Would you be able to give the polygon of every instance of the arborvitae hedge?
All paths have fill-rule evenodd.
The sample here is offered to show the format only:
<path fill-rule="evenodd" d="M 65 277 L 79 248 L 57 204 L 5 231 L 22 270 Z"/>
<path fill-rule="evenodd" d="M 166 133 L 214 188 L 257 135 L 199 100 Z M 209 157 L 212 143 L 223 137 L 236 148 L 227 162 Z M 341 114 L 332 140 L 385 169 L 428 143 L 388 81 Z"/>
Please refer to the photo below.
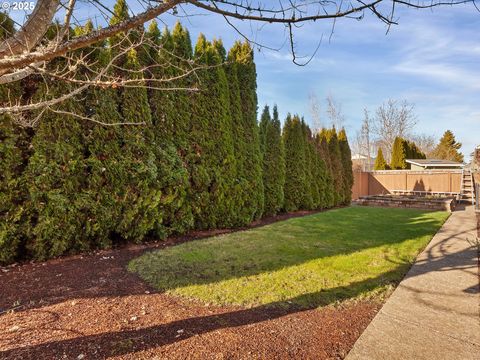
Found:
<path fill-rule="evenodd" d="M 353 184 L 353 175 L 350 171 L 352 166 L 350 161 L 342 161 L 339 143 L 332 145 L 332 140 L 328 141 L 328 137 L 336 133 L 334 129 L 327 130 L 325 129 L 314 137 L 309 127 L 297 116 L 288 115 L 283 130 L 283 138 L 285 146 L 285 154 L 286 176 L 284 191 L 285 201 L 284 210 L 293 211 L 300 209 L 321 209 L 347 203 L 350 198 L 351 185 L 347 192 L 347 181 L 334 183 L 334 171 L 340 171 L 347 176 L 352 176 L 348 183 Z M 350 150 L 345 137 L 343 147 L 347 157 Z M 336 163 L 333 171 L 331 163 Z M 350 168 L 344 169 L 344 164 Z"/>
<path fill-rule="evenodd" d="M 193 229 L 242 226 L 264 215 L 274 215 L 284 210 L 321 209 L 348 203 L 351 171 L 350 152 L 344 131 L 337 136 L 334 128 L 314 135 L 300 116 L 288 117 L 282 130 L 276 106 L 272 118 L 266 107 L 259 127 L 257 120 L 256 73 L 252 50 L 248 44 L 236 42 L 228 54 L 219 40 L 209 42 L 201 35 L 193 53 L 189 33 L 178 22 L 172 30 L 160 32 L 156 23 L 151 22 L 145 36 L 165 49 L 159 52 L 145 44 L 118 60 L 120 65 L 130 70 L 127 74 L 147 83 L 150 87 L 94 88 L 47 111 L 34 129 L 27 130 L 14 125 L 8 116 L 0 117 L 0 264 L 27 258 L 45 259 L 63 254 L 111 246 L 123 241 L 140 241 L 150 237 L 159 238 Z M 42 80 L 30 77 L 20 86 L 0 86 L 0 102 L 5 103 L 12 97 L 29 101 L 53 97 L 65 91 L 65 84 L 49 82 L 47 88 Z M 119 49 L 111 50 L 123 40 L 124 34 L 84 51 L 101 69 Z M 193 91 L 153 89 L 160 84 L 154 80 L 178 76 L 192 62 L 207 67 L 170 85 L 199 90 Z M 114 10 L 114 22 L 129 17 L 125 1 L 119 0 Z M 73 37 L 92 31 L 92 23 L 71 32 Z M 61 112 L 70 111 L 92 118 L 96 122 L 86 121 Z M 138 70 L 142 66 L 168 63 L 175 66 L 153 66 L 143 75 Z M 146 124 L 142 125 L 107 125 L 126 122 Z M 142 28 L 130 35 L 139 37 Z"/>

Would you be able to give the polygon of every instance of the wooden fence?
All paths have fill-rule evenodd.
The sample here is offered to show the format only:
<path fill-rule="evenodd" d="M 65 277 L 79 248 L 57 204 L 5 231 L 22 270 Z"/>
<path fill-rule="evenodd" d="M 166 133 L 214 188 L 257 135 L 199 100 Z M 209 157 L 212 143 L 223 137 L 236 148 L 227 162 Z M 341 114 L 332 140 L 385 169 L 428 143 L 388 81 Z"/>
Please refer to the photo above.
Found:
<path fill-rule="evenodd" d="M 462 170 L 433 170 L 423 171 L 401 170 L 389 170 L 387 171 L 359 172 L 354 172 L 354 184 L 352 188 L 352 199 L 357 199 L 361 196 L 407 192 L 432 193 L 459 193 L 461 189 Z"/>

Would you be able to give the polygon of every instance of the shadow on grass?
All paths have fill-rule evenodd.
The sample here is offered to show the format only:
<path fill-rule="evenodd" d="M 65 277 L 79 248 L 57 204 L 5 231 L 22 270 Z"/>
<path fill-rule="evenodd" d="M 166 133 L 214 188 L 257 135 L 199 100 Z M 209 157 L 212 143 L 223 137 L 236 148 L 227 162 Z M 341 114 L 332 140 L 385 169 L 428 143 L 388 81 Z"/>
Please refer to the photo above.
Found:
<path fill-rule="evenodd" d="M 188 243 L 164 250 L 149 252 L 129 263 L 129 270 L 136 273 L 149 284 L 161 291 L 172 290 L 194 285 L 206 285 L 268 273 L 306 263 L 313 260 L 341 255 L 347 255 L 373 248 L 391 245 L 396 246 L 410 240 L 433 236 L 445 219 L 438 214 L 432 215 L 425 211 L 417 210 L 351 207 L 289 220 L 256 229 Z M 392 282 L 401 278 L 402 267 L 409 267 L 415 250 L 407 249 L 404 258 L 399 259 L 400 269 L 390 275 Z M 418 250 L 428 242 L 424 240 L 415 245 Z M 343 259 L 347 262 L 356 259 Z"/>

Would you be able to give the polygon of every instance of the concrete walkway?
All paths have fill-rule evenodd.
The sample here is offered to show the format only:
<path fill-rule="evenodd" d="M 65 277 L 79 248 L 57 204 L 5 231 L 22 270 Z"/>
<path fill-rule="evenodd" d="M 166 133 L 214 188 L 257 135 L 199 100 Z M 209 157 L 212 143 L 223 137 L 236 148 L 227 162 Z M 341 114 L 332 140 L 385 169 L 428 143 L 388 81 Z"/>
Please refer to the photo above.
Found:
<path fill-rule="evenodd" d="M 442 359 L 455 360 L 480 359 L 480 299 L 478 257 L 477 246 L 474 241 L 476 233 L 476 219 L 472 205 L 455 211 L 425 249 L 419 256 L 409 272 L 356 343 L 346 358 L 347 360 L 362 359 L 382 360 L 405 359 Z"/>

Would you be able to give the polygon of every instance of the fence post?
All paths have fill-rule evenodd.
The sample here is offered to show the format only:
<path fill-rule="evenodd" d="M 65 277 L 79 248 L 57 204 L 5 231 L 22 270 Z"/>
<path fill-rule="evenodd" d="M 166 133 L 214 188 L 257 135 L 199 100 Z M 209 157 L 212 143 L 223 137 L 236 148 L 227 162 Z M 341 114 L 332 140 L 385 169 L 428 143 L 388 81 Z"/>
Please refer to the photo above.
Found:
<path fill-rule="evenodd" d="M 453 188 L 452 183 L 452 174 L 450 171 L 448 174 L 448 186 L 449 184 L 448 192 L 453 192 L 452 189 Z"/>

